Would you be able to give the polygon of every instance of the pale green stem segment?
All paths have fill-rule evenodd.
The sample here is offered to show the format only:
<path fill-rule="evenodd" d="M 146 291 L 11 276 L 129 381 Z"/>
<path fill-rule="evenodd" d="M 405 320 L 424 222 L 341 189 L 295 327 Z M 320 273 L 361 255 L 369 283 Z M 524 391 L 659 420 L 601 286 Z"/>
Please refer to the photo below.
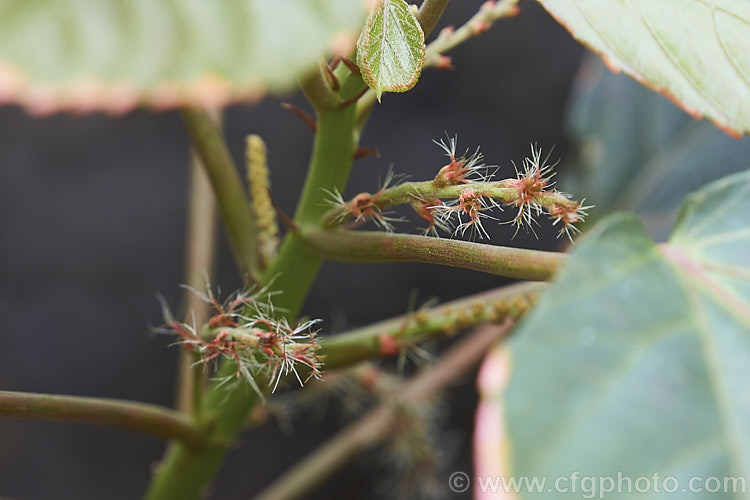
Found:
<path fill-rule="evenodd" d="M 254 500 L 290 500 L 301 498 L 307 493 L 361 453 L 383 441 L 389 434 L 397 423 L 394 419 L 400 406 L 411 406 L 427 400 L 475 366 L 483 357 L 491 346 L 509 332 L 514 322 L 509 320 L 501 326 L 488 326 L 480 329 L 456 344 L 433 366 L 427 368 L 400 388 L 396 400 L 386 402 L 337 434 L 280 477 Z"/>
<path fill-rule="evenodd" d="M 187 109 L 181 114 L 195 149 L 203 162 L 214 190 L 230 245 L 239 269 L 245 279 L 250 282 L 255 282 L 259 278 L 256 222 L 239 174 L 217 124 L 213 120 L 207 111 L 198 109 Z"/>
<path fill-rule="evenodd" d="M 457 331 L 485 322 L 501 323 L 509 317 L 517 318 L 523 315 L 546 285 L 542 283 L 523 282 L 506 286 L 453 301 L 422 311 L 417 311 L 326 338 L 318 354 L 325 357 L 325 369 L 330 370 L 342 368 L 365 360 L 394 355 L 394 349 L 400 350 L 432 338 L 455 334 Z"/>
<path fill-rule="evenodd" d="M 144 432 L 163 438 L 177 440 L 186 448 L 194 451 L 206 449 L 208 443 L 206 435 L 202 429 L 195 427 L 187 416 L 179 412 L 156 405 L 137 402 L 99 398 L 4 391 L 0 391 L 0 417 L 7 418 L 46 420 L 115 426 Z"/>
<path fill-rule="evenodd" d="M 347 107 L 333 106 L 327 97 L 325 103 L 317 105 L 317 131 L 309 170 L 294 220 L 299 228 L 314 229 L 318 227 L 326 208 L 324 204 L 327 190 L 344 190 L 356 148 L 357 137 L 354 130 L 355 104 Z M 226 452 L 226 448 L 213 448 L 201 453 L 196 453 L 179 443 L 172 443 L 146 495 L 149 500 L 189 500 L 198 498 L 212 479 Z M 296 231 L 290 229 L 278 255 L 260 281 L 284 293 L 274 298 L 274 304 L 291 322 L 295 319 L 322 262 L 321 257 L 310 249 Z M 230 443 L 246 422 L 248 412 L 258 401 L 258 396 L 246 385 L 229 390 L 225 387 L 211 387 L 204 400 L 202 420 L 213 424 L 211 438 L 213 442 Z M 364 86 L 360 78 L 351 77 L 343 81 L 339 99 L 344 101 L 356 95 Z M 219 377 L 231 375 L 236 367 L 231 363 L 224 363 L 220 368 Z M 314 78 L 315 95 L 320 92 L 320 78 Z"/>
<path fill-rule="evenodd" d="M 567 257 L 565 253 L 540 251 L 507 247 L 415 235 L 381 232 L 359 231 L 332 231 L 318 230 L 304 233 L 304 237 L 312 249 L 325 258 L 347 262 L 364 263 L 387 262 L 415 262 L 453 266 L 513 278 L 535 281 L 549 281 Z"/>
<path fill-rule="evenodd" d="M 187 231 L 185 250 L 185 284 L 198 290 L 204 288 L 213 275 L 218 227 L 216 200 L 210 180 L 200 159 L 196 153 L 191 151 Z M 199 359 L 196 353 L 181 348 L 178 363 L 177 392 L 177 408 L 183 412 L 192 413 L 198 422 L 206 375 L 204 369 L 194 366 Z M 209 305 L 192 292 L 186 291 L 184 299 L 186 313 L 185 322 L 199 325 L 208 321 Z"/>
<path fill-rule="evenodd" d="M 502 18 L 515 16 L 519 11 L 517 4 L 519 0 L 501 0 L 494 3 L 487 2 L 482 5 L 477 13 L 457 30 L 445 30 L 432 42 L 428 46 L 426 50 L 426 61 L 425 66 L 440 66 L 440 59 L 443 54 L 472 38 L 476 37 L 488 30 L 494 22 Z"/>

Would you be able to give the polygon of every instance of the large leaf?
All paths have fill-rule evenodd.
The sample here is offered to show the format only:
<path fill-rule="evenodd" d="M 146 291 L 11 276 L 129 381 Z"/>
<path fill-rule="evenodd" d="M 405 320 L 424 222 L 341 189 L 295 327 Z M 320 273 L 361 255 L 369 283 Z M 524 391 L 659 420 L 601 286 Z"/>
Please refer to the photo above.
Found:
<path fill-rule="evenodd" d="M 612 215 L 573 251 L 569 262 L 519 330 L 511 345 L 513 372 L 504 396 L 511 468 L 504 473 L 547 478 L 550 488 L 556 477 L 619 477 L 675 476 L 686 489 L 690 477 L 746 476 L 750 471 L 750 218 L 750 171 L 719 180 L 688 198 L 669 244 L 657 246 L 645 234 L 634 216 Z M 748 493 L 704 493 L 704 498 L 748 498 Z M 558 491 L 553 498 L 580 498 L 580 492 Z M 610 499 L 631 496 L 625 492 L 606 495 Z M 526 492 L 520 498 L 537 498 L 543 494 Z M 649 498 L 662 498 L 658 492 L 649 491 Z"/>
<path fill-rule="evenodd" d="M 187 104 L 219 105 L 243 99 L 257 99 L 267 90 L 289 90 L 296 77 L 326 52 L 351 49 L 365 13 L 361 1 L 332 0 L 4 0 L 0 4 L 0 102 L 16 102 L 40 113 L 66 109 L 85 111 L 97 109 L 125 111 L 140 103 L 161 108 Z"/>
<path fill-rule="evenodd" d="M 666 98 L 650 91 L 624 75 L 608 72 L 598 58 L 591 55 L 584 59 L 569 110 L 569 127 L 578 153 L 575 158 L 568 157 L 560 184 L 566 192 L 585 193 L 587 202 L 596 206 L 590 215 L 600 217 L 613 210 L 633 211 L 642 216 L 650 235 L 662 240 L 668 236 L 684 196 L 713 180 L 746 169 L 750 164 L 750 137 L 739 140 L 732 139 L 707 122 L 694 120 Z"/>
<path fill-rule="evenodd" d="M 425 38 L 421 27 L 410 7 L 404 0 L 376 0 L 357 43 L 357 59 L 364 81 L 377 92 L 378 101 L 384 91 L 393 92 L 406 92 L 415 86 L 421 73 L 425 58 Z"/>
<path fill-rule="evenodd" d="M 538 0 L 543 6 L 579 40 L 601 55 L 613 70 L 622 71 L 651 87 L 671 97 L 696 118 L 704 115 L 733 136 L 750 131 L 750 9 L 750 2 L 743 0 L 584 0 Z"/>

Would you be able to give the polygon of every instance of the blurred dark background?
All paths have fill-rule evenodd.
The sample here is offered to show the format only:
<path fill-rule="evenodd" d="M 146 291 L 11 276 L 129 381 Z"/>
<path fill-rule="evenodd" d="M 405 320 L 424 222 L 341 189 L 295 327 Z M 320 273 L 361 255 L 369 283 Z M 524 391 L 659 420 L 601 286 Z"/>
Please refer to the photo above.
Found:
<path fill-rule="evenodd" d="M 36 120 L 13 106 L 0 108 L 0 381 L 1 389 L 122 398 L 172 405 L 177 349 L 167 347 L 169 339 L 153 336 L 148 328 L 161 322 L 157 293 L 178 307 L 181 295 L 188 158 L 187 138 L 176 113 L 135 112 L 120 118 L 59 115 Z M 566 104 L 583 49 L 535 3 L 522 2 L 520 16 L 499 22 L 491 31 L 451 52 L 456 71 L 427 70 L 414 90 L 403 95 L 387 94 L 373 115 L 360 144 L 379 148 L 381 157 L 356 161 L 347 195 L 375 188 L 389 166 L 418 180 L 432 177 L 445 160 L 432 139 L 457 132 L 461 149 L 480 145 L 489 163 L 501 165 L 500 175 L 512 175 L 511 159 L 520 162 L 532 141 L 562 157 L 569 151 L 563 126 Z M 165 444 L 154 438 L 123 430 L 80 425 L 2 420 L 0 424 L 0 496 L 21 499 L 138 499 L 145 490 L 152 465 L 160 458 Z M 421 302 L 432 297 L 447 300 L 507 283 L 504 279 L 463 270 L 404 264 L 357 266 L 326 263 L 303 312 L 324 319 L 327 333 L 404 313 L 414 292 Z M 330 412 L 321 419 L 295 418 L 293 434 L 285 433 L 273 422 L 244 435 L 240 447 L 232 452 L 212 490 L 211 499 L 247 499 L 344 424 L 342 418 Z M 234 154 L 241 163 L 245 134 L 258 133 L 267 141 L 275 200 L 286 213 L 293 213 L 313 139 L 307 128 L 272 97 L 253 107 L 236 106 L 225 113 L 225 130 Z M 476 396 L 471 376 L 446 394 L 444 424 L 451 459 L 443 472 L 471 471 L 470 441 Z M 390 477 L 378 466 L 384 455 L 374 452 L 364 456 L 317 491 L 311 498 L 379 498 Z M 512 242 L 513 228 L 499 225 L 492 230 L 495 243 L 546 249 L 559 244 L 545 224 L 538 240 L 520 233 Z M 228 251 L 222 238 L 216 283 L 225 291 L 240 286 Z M 481 0 L 452 2 L 442 24 L 460 25 L 478 9 Z M 281 99 L 306 107 L 299 95 Z"/>

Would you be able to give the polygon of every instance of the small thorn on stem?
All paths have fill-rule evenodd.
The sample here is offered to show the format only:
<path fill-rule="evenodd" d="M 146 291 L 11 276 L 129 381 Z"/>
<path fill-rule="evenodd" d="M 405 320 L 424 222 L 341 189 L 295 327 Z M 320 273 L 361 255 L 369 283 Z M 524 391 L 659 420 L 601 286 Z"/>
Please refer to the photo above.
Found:
<path fill-rule="evenodd" d="M 483 21 L 479 21 L 471 25 L 471 31 L 472 35 L 476 36 L 485 32 L 491 27 L 490 23 Z"/>
<path fill-rule="evenodd" d="M 392 356 L 399 353 L 401 350 L 401 346 L 399 342 L 392 336 L 386 333 L 379 335 L 378 340 L 380 347 L 380 354 L 384 356 Z"/>
<path fill-rule="evenodd" d="M 346 57 L 342 56 L 336 56 L 331 62 L 329 66 L 330 71 L 334 71 L 338 67 L 339 63 L 344 63 L 352 74 L 359 76 L 361 73 L 359 68 L 357 64 Z"/>
<path fill-rule="evenodd" d="M 307 125 L 311 129 L 314 134 L 317 130 L 317 125 L 316 120 L 299 108 L 289 103 L 282 103 L 283 108 L 291 111 Z"/>
<path fill-rule="evenodd" d="M 344 57 L 339 55 L 334 57 L 328 65 L 329 68 L 332 72 L 336 69 L 343 58 Z"/>
<path fill-rule="evenodd" d="M 353 157 L 355 159 L 359 159 L 371 156 L 375 156 L 376 158 L 380 158 L 379 150 L 376 148 L 366 148 L 358 147 Z"/>
<path fill-rule="evenodd" d="M 439 37 L 443 38 L 447 38 L 451 36 L 455 31 L 454 27 L 449 25 L 449 26 L 444 27 L 441 31 L 439 35 Z"/>
<path fill-rule="evenodd" d="M 452 64 L 452 60 L 450 56 L 440 55 L 435 65 L 437 69 L 449 70 L 453 70 L 456 68 Z"/>
<path fill-rule="evenodd" d="M 326 80 L 327 80 L 332 90 L 338 92 L 340 89 L 340 84 L 338 79 L 333 71 L 335 67 L 327 64 L 322 64 L 325 74 Z M 336 66 L 338 62 L 336 60 L 339 56 L 334 60 L 336 63 Z"/>
<path fill-rule="evenodd" d="M 360 76 L 361 74 L 359 67 L 356 63 L 347 58 L 342 58 L 342 61 L 347 67 L 353 75 Z"/>
<path fill-rule="evenodd" d="M 299 226 L 277 206 L 277 204 L 272 200 L 273 207 L 279 219 L 290 231 L 297 232 L 299 231 Z"/>
<path fill-rule="evenodd" d="M 355 103 L 369 90 L 369 86 L 365 86 L 357 95 L 350 99 L 345 101 L 341 102 L 339 106 L 342 108 L 345 108 Z"/>

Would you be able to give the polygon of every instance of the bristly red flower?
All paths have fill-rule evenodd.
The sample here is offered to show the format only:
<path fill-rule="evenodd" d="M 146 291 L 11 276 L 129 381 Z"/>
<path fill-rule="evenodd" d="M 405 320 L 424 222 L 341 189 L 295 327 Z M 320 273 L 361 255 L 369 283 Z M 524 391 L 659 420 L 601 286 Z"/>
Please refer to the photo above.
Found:
<path fill-rule="evenodd" d="M 532 143 L 531 148 L 531 156 L 524 159 L 521 171 L 514 165 L 517 177 L 516 179 L 509 179 L 501 182 L 503 186 L 515 188 L 518 193 L 513 203 L 518 209 L 517 216 L 511 221 L 516 227 L 516 233 L 521 226 L 525 226 L 533 231 L 532 224 L 537 223 L 534 217 L 545 211 L 541 203 L 541 198 L 546 191 L 554 186 L 552 179 L 556 173 L 552 171 L 559 161 L 552 164 L 547 163 L 551 153 L 541 160 L 542 150 Z"/>
<path fill-rule="evenodd" d="M 564 203 L 555 204 L 549 209 L 549 213 L 553 220 L 553 225 L 562 224 L 558 232 L 558 236 L 564 234 L 572 241 L 572 234 L 581 232 L 575 225 L 576 223 L 583 222 L 588 214 L 586 211 L 594 205 L 583 206 L 585 199 L 578 202 Z"/>
<path fill-rule="evenodd" d="M 428 222 L 428 226 L 422 230 L 424 235 L 430 234 L 436 237 L 439 237 L 438 229 L 448 232 L 453 231 L 452 227 L 439 217 L 436 217 L 436 210 L 443 202 L 437 198 L 424 198 L 420 196 L 415 196 L 412 202 L 412 207 L 417 214 Z"/>
<path fill-rule="evenodd" d="M 247 291 L 237 292 L 222 304 L 215 299 L 211 291 L 203 293 L 188 287 L 194 293 L 211 305 L 214 314 L 200 330 L 194 325 L 177 322 L 162 299 L 165 322 L 160 331 L 174 334 L 179 338 L 177 343 L 200 355 L 199 365 L 212 366 L 217 359 L 227 359 L 235 363 L 236 369 L 234 373 L 220 380 L 221 384 L 245 379 L 263 400 L 263 394 L 258 383 L 258 379 L 267 379 L 274 392 L 283 376 L 293 374 L 301 385 L 311 377 L 319 378 L 322 373 L 321 364 L 316 353 L 320 346 L 317 341 L 317 332 L 311 328 L 320 320 L 310 320 L 293 327 L 284 319 L 274 319 L 270 300 L 262 301 L 261 296 L 269 300 L 271 295 L 264 288 L 254 293 Z M 310 374 L 303 378 L 296 369 L 299 364 L 306 366 Z"/>
<path fill-rule="evenodd" d="M 350 217 L 359 223 L 370 221 L 374 222 L 376 225 L 389 232 L 393 231 L 393 223 L 403 221 L 399 218 L 391 217 L 387 212 L 383 212 L 378 203 L 379 199 L 383 194 L 391 185 L 394 180 L 394 176 L 393 171 L 389 170 L 382 185 L 374 195 L 366 192 L 360 193 L 347 202 L 338 191 L 328 192 L 330 199 L 328 203 L 337 207 L 342 207 L 346 210 L 339 215 L 339 222 L 342 222 Z"/>
<path fill-rule="evenodd" d="M 450 162 L 442 167 L 431 181 L 408 183 L 389 189 L 387 183 L 374 194 L 361 193 L 347 202 L 337 193 L 331 193 L 336 210 L 330 212 L 326 218 L 326 224 L 333 227 L 351 219 L 358 223 L 371 220 L 388 231 L 392 230 L 391 222 L 397 220 L 386 216 L 382 211 L 388 207 L 409 203 L 418 215 L 429 223 L 422 234 L 439 236 L 439 230 L 464 235 L 467 230 L 483 239 L 489 236 L 482 223 L 482 219 L 495 219 L 487 213 L 492 209 L 506 205 L 515 207 L 518 211 L 509 223 L 516 226 L 515 235 L 523 225 L 536 235 L 533 225 L 540 225 L 536 217 L 545 213 L 551 215 L 555 225 L 561 223 L 560 235 L 564 233 L 570 237 L 577 229 L 574 224 L 583 220 L 587 208 L 570 199 L 569 195 L 554 189 L 554 168 L 558 162 L 549 163 L 550 154 L 542 158 L 542 150 L 535 145 L 531 144 L 531 155 L 524 159 L 520 169 L 513 163 L 517 177 L 498 181 L 493 179 L 497 169 L 484 164 L 482 155 L 478 149 L 471 154 L 467 151 L 460 158 L 456 153 L 456 136 L 433 141 L 443 149 Z"/>
<path fill-rule="evenodd" d="M 470 156 L 468 148 L 460 158 L 456 156 L 457 136 L 451 137 L 447 137 L 448 141 L 447 144 L 443 139 L 432 141 L 443 149 L 450 162 L 441 168 L 433 181 L 434 185 L 439 187 L 485 181 L 490 175 L 489 170 L 493 167 L 483 164 L 484 157 L 478 147 Z"/>
<path fill-rule="evenodd" d="M 494 201 L 481 195 L 473 187 L 467 187 L 461 193 L 458 199 L 432 207 L 437 217 L 441 220 L 444 225 L 451 226 L 451 218 L 455 213 L 458 223 L 454 231 L 454 235 L 459 233 L 463 236 L 468 229 L 472 229 L 472 235 L 479 235 L 480 239 L 485 238 L 489 239 L 489 236 L 482 224 L 482 218 L 495 219 L 484 212 L 493 208 L 501 208 Z"/>

